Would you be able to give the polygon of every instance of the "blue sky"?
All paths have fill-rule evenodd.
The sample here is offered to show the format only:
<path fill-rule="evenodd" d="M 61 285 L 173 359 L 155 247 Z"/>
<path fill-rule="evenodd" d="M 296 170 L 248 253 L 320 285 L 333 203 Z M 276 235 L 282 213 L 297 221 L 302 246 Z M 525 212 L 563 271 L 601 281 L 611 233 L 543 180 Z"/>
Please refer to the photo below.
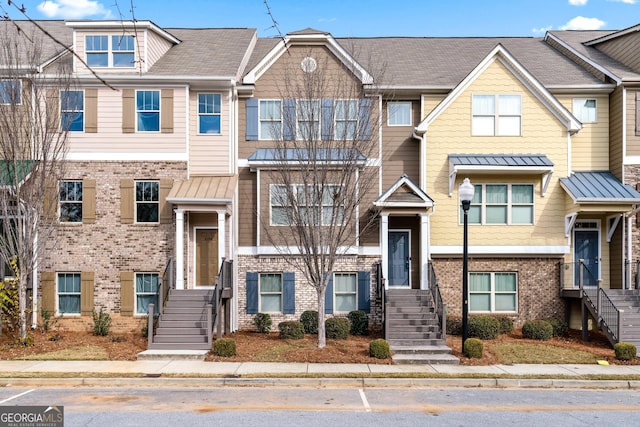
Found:
<path fill-rule="evenodd" d="M 267 0 L 273 17 L 278 25 L 275 29 L 264 0 L 33 0 L 21 1 L 26 9 L 26 14 L 33 19 L 127 19 L 150 20 L 162 27 L 255 27 L 263 38 L 310 27 L 330 32 L 337 37 L 402 36 L 542 36 L 546 30 L 571 29 L 623 29 L 640 23 L 640 0 L 363 0 Z M 15 19 L 24 19 L 24 15 L 13 6 L 8 6 L 6 1 L 2 1 L 0 13 Z"/>

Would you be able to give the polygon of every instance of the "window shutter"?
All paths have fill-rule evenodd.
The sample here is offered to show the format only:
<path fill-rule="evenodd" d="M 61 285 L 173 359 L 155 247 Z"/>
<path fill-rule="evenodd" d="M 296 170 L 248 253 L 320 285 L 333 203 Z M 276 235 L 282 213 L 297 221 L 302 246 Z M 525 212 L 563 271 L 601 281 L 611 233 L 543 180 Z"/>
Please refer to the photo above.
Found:
<path fill-rule="evenodd" d="M 56 306 L 55 302 L 56 296 L 56 284 L 55 286 L 56 272 L 42 272 L 41 275 L 41 309 L 48 312 L 53 315 L 55 314 Z"/>
<path fill-rule="evenodd" d="M 85 224 L 91 224 L 95 223 L 96 219 L 96 180 L 92 179 L 84 179 L 82 182 L 82 222 Z"/>
<path fill-rule="evenodd" d="M 43 211 L 46 221 L 57 221 L 59 194 L 59 185 L 58 181 L 54 180 L 49 180 L 47 181 L 43 200 Z"/>
<path fill-rule="evenodd" d="M 322 99 L 321 116 L 321 137 L 323 141 L 328 141 L 333 140 L 334 130 L 334 122 L 333 99 Z"/>
<path fill-rule="evenodd" d="M 360 100 L 360 104 L 358 122 L 358 126 L 359 130 L 357 134 L 360 140 L 369 140 L 371 136 L 370 122 L 371 108 L 371 100 L 368 98 L 364 98 Z"/>
<path fill-rule="evenodd" d="M 258 273 L 252 272 L 246 272 L 246 308 L 247 314 L 258 314 Z"/>
<path fill-rule="evenodd" d="M 258 128 L 259 124 L 258 111 L 258 99 L 252 98 L 246 99 L 246 140 L 258 140 Z"/>
<path fill-rule="evenodd" d="M 124 89 L 122 95 L 123 106 L 122 109 L 122 133 L 135 133 L 135 123 L 136 119 L 135 106 L 135 90 L 131 89 Z"/>
<path fill-rule="evenodd" d="M 98 106 L 98 93 L 97 89 L 85 89 L 85 102 L 84 121 L 85 119 L 84 128 L 86 133 L 97 133 L 98 128 L 98 124 L 97 120 L 98 116 L 97 112 Z"/>
<path fill-rule="evenodd" d="M 368 313 L 370 312 L 370 272 L 362 271 L 358 273 L 358 309 Z"/>
<path fill-rule="evenodd" d="M 325 314 L 332 314 L 333 312 L 333 274 L 332 274 L 327 285 L 325 293 Z"/>
<path fill-rule="evenodd" d="M 172 207 L 172 203 L 166 201 L 173 184 L 173 180 L 169 179 L 160 179 L 160 224 L 169 224 L 173 222 L 172 213 L 173 215 Z"/>
<path fill-rule="evenodd" d="M 47 89 L 46 94 L 46 111 L 47 115 L 46 119 L 47 127 L 47 131 L 51 133 L 55 133 L 60 132 L 61 128 L 60 101 L 59 90 L 55 89 Z"/>
<path fill-rule="evenodd" d="M 636 94 L 635 114 L 636 120 L 635 132 L 636 136 L 640 136 L 640 92 L 639 90 Z"/>
<path fill-rule="evenodd" d="M 120 312 L 121 316 L 133 316 L 134 306 L 134 272 L 120 272 Z"/>
<path fill-rule="evenodd" d="M 121 180 L 120 184 L 121 194 L 121 198 L 120 202 L 121 206 L 121 223 L 126 224 L 133 224 L 134 220 L 134 181 L 129 179 L 125 180 Z"/>
<path fill-rule="evenodd" d="M 174 93 L 173 89 L 163 89 L 161 92 L 161 133 L 173 133 L 174 121 Z"/>
<path fill-rule="evenodd" d="M 283 129 L 283 138 L 286 140 L 294 140 L 296 137 L 296 124 L 295 103 L 295 99 L 284 99 L 283 114 Z"/>
<path fill-rule="evenodd" d="M 81 315 L 85 316 L 92 315 L 94 308 L 94 272 L 81 272 Z"/>
<path fill-rule="evenodd" d="M 295 314 L 295 272 L 283 272 L 283 314 Z"/>

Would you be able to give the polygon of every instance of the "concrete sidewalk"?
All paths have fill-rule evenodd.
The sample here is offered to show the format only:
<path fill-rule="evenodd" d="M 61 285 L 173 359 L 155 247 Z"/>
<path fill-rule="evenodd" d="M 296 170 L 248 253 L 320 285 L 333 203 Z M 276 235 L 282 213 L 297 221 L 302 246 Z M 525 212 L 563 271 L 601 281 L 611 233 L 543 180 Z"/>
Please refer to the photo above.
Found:
<path fill-rule="evenodd" d="M 567 364 L 547 365 L 502 365 L 480 366 L 445 365 L 390 365 L 366 364 L 285 363 L 225 362 L 207 362 L 200 360 L 166 359 L 160 360 L 117 361 L 26 361 L 10 360 L 0 361 L 0 385 L 91 385 L 114 386 L 118 384 L 135 385 L 213 386 L 230 385 L 288 385 L 325 386 L 329 384 L 348 386 L 420 386 L 551 387 L 627 388 L 640 389 L 640 365 L 571 365 Z"/>

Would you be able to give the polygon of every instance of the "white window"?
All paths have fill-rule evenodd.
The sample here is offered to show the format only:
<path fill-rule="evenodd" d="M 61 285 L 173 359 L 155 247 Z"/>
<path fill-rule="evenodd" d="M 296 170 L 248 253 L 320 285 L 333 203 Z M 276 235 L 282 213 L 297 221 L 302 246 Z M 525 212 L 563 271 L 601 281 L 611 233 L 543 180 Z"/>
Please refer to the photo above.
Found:
<path fill-rule="evenodd" d="M 21 104 L 21 80 L 0 80 L 0 104 L 5 105 L 16 105 Z"/>
<path fill-rule="evenodd" d="M 516 273 L 510 272 L 471 272 L 469 275 L 469 308 L 470 312 L 517 312 L 517 277 Z"/>
<path fill-rule="evenodd" d="M 278 100 L 260 100 L 259 105 L 259 129 L 260 135 L 259 139 L 268 140 L 277 140 L 281 138 L 282 134 L 282 101 Z"/>
<path fill-rule="evenodd" d="M 159 181 L 139 181 L 135 183 L 135 197 L 136 223 L 157 223 L 159 220 Z"/>
<path fill-rule="evenodd" d="M 135 64 L 135 38 L 131 35 L 114 35 L 110 37 L 106 35 L 89 35 L 85 37 L 86 62 L 90 67 L 96 67 L 134 68 Z"/>
<path fill-rule="evenodd" d="M 78 273 L 58 273 L 57 278 L 58 314 L 80 314 L 81 306 L 81 275 Z"/>
<path fill-rule="evenodd" d="M 138 132 L 160 132 L 160 91 L 156 90 L 140 90 L 136 92 L 136 115 L 137 119 L 136 123 Z"/>
<path fill-rule="evenodd" d="M 573 99 L 573 112 L 576 118 L 583 123 L 592 123 L 597 122 L 597 106 L 596 99 Z"/>
<path fill-rule="evenodd" d="M 221 94 L 201 93 L 198 96 L 198 133 L 203 134 L 221 134 Z"/>
<path fill-rule="evenodd" d="M 320 118 L 321 104 L 320 100 L 298 100 L 296 104 L 297 135 L 297 139 L 302 140 L 320 140 Z"/>
<path fill-rule="evenodd" d="M 60 95 L 61 109 L 61 128 L 63 131 L 78 132 L 84 131 L 84 92 L 80 90 L 72 90 L 68 91 L 61 91 Z"/>
<path fill-rule="evenodd" d="M 388 102 L 388 126 L 411 126 L 411 102 Z"/>
<path fill-rule="evenodd" d="M 135 314 L 148 314 L 149 308 L 149 304 L 154 304 L 155 309 L 153 310 L 157 312 L 157 296 L 159 284 L 159 275 L 156 273 L 136 273 L 135 282 L 135 297 L 136 305 Z"/>
<path fill-rule="evenodd" d="M 475 192 L 468 213 L 468 220 L 469 224 L 484 224 L 517 225 L 521 224 L 530 225 L 534 223 L 534 187 L 530 184 L 474 184 Z M 463 211 L 460 207 L 460 223 L 463 223 Z"/>
<path fill-rule="evenodd" d="M 271 225 L 318 224 L 327 225 L 341 225 L 344 221 L 344 206 L 341 193 L 341 185 L 325 185 L 322 190 L 310 185 L 296 185 L 288 187 L 284 185 L 271 185 L 270 190 L 271 218 Z"/>
<path fill-rule="evenodd" d="M 335 140 L 347 140 L 354 139 L 356 135 L 358 114 L 358 100 L 337 100 L 335 103 Z"/>
<path fill-rule="evenodd" d="M 59 219 L 60 222 L 68 222 L 77 223 L 82 222 L 82 214 L 83 186 L 82 181 L 61 181 L 59 187 L 60 214 Z"/>
<path fill-rule="evenodd" d="M 281 313 L 283 310 L 283 281 L 282 274 L 278 273 L 261 273 L 259 276 L 259 311 L 266 313 Z"/>
<path fill-rule="evenodd" d="M 519 136 L 521 133 L 521 95 L 473 95 L 472 107 L 473 111 L 472 128 L 472 135 L 477 136 Z"/>
<path fill-rule="evenodd" d="M 357 273 L 334 273 L 333 281 L 335 302 L 334 307 L 334 312 L 349 312 L 357 309 Z"/>

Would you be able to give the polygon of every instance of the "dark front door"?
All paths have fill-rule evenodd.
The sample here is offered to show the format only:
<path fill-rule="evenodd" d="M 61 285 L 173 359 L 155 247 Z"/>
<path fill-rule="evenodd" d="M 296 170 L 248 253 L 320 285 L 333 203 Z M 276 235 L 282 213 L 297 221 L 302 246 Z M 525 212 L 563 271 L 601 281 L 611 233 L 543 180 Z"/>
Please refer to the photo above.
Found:
<path fill-rule="evenodd" d="M 583 284 L 587 286 L 596 286 L 599 275 L 599 264 L 598 266 L 599 251 L 598 230 L 590 229 L 583 229 L 577 228 L 574 233 L 575 271 L 575 283 L 579 285 L 580 271 L 580 260 L 584 260 Z"/>
<path fill-rule="evenodd" d="M 389 287 L 410 287 L 410 231 L 390 231 L 388 238 L 388 265 Z"/>

